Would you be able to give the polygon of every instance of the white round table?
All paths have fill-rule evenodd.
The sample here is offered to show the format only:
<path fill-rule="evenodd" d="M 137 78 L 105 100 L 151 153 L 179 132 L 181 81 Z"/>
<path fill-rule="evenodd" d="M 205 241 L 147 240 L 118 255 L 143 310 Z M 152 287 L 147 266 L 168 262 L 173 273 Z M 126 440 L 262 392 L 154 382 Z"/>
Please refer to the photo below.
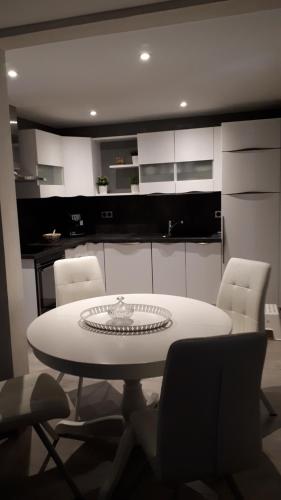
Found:
<path fill-rule="evenodd" d="M 172 323 L 169 328 L 140 335 L 116 335 L 85 330 L 80 323 L 80 313 L 87 308 L 116 302 L 117 295 L 97 297 L 79 301 L 58 307 L 36 318 L 29 326 L 27 332 L 28 341 L 38 359 L 50 367 L 62 372 L 79 376 L 98 379 L 121 379 L 125 381 L 124 388 L 122 410 L 126 418 L 134 410 L 146 404 L 141 388 L 140 379 L 162 376 L 168 350 L 171 344 L 178 339 L 217 336 L 230 333 L 232 325 L 230 317 L 220 309 L 204 302 L 177 296 L 150 294 L 124 294 L 125 302 L 157 305 L 169 309 L 172 314 Z"/>

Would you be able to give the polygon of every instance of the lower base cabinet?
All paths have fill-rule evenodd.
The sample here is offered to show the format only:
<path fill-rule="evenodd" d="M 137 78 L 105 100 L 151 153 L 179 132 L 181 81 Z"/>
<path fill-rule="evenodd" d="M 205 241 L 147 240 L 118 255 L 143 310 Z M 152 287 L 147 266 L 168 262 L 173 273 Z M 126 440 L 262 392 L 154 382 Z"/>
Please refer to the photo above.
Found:
<path fill-rule="evenodd" d="M 106 294 L 138 293 L 152 293 L 152 274 L 151 251 L 151 243 L 119 243 L 113 244 L 105 242 L 104 247 L 106 284 Z"/>
<path fill-rule="evenodd" d="M 87 256 L 96 256 L 100 266 L 104 280 L 105 280 L 105 273 L 104 256 L 104 252 L 103 243 L 97 243 L 87 242 L 89 243 L 79 245 L 73 248 L 66 249 L 65 252 L 65 258 L 71 258 Z"/>
<path fill-rule="evenodd" d="M 185 256 L 185 242 L 181 243 L 152 243 L 152 261 L 153 283 L 153 293 L 183 296 L 186 296 Z"/>
<path fill-rule="evenodd" d="M 220 284 L 222 275 L 222 266 L 221 243 L 213 242 L 215 243 L 186 243 L 186 274 L 187 296 L 188 297 L 214 304 L 216 303 L 216 299 Z"/>

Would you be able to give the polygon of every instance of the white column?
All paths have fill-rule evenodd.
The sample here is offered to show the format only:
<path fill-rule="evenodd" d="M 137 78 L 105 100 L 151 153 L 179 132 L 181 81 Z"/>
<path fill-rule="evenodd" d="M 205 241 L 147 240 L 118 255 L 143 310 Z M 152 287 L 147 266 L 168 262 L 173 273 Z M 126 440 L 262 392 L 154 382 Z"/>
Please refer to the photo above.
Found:
<path fill-rule="evenodd" d="M 1 276 L 0 291 L 1 310 L 4 317 L 4 323 L 0 318 L 0 364 L 2 359 L 7 360 L 11 359 L 11 369 L 7 371 L 7 376 L 16 376 L 27 372 L 27 347 L 23 308 L 23 287 L 20 250 L 15 185 L 13 171 L 13 161 L 9 117 L 9 108 L 6 79 L 5 57 L 4 52 L 0 50 L 0 212 L 1 222 L 0 226 L 2 245 L 0 245 L 0 266 L 2 270 Z M 5 378 L 5 374 L 0 370 L 1 378 Z"/>

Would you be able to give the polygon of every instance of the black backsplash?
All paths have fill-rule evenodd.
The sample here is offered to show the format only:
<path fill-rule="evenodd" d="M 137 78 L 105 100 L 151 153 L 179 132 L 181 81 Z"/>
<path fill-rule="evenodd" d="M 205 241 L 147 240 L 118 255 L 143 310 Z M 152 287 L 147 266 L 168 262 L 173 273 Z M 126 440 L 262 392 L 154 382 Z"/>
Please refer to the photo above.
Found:
<path fill-rule="evenodd" d="M 81 196 L 68 198 L 64 197 L 56 197 L 41 199 L 18 199 L 18 209 L 20 236 L 22 244 L 38 241 L 43 233 L 50 232 L 55 229 L 65 237 L 69 237 L 69 222 L 71 213 L 81 213 L 84 221 L 84 230 L 86 234 L 103 233 L 135 233 L 139 234 L 166 233 L 169 219 L 175 221 L 183 219 L 184 225 L 177 225 L 172 234 L 180 236 L 209 236 L 220 231 L 220 219 L 215 217 L 215 212 L 221 209 L 221 192 L 204 193 L 200 193 L 110 196 L 85 197 Z M 101 212 L 112 212 L 113 217 L 108 219 L 103 218 Z"/>

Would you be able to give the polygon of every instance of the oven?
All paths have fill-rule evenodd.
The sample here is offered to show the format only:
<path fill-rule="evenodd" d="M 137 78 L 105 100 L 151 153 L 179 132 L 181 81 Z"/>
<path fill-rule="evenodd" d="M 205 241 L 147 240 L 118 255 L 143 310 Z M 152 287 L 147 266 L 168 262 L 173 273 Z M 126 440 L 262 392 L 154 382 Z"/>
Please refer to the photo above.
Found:
<path fill-rule="evenodd" d="M 38 315 L 40 315 L 56 306 L 55 284 L 54 279 L 54 261 L 64 258 L 64 251 L 60 250 L 53 253 L 52 254 L 39 259 L 35 263 L 36 288 L 37 294 L 37 301 Z"/>

